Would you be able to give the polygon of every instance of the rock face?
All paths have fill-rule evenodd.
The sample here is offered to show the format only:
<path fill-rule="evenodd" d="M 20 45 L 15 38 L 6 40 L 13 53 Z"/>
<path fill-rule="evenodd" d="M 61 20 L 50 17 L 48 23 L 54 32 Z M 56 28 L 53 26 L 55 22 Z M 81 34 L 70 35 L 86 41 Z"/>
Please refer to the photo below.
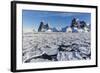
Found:
<path fill-rule="evenodd" d="M 73 18 L 71 24 L 71 28 L 76 27 L 78 27 L 78 22 L 76 18 Z"/>
<path fill-rule="evenodd" d="M 84 60 L 91 59 L 91 47 L 90 47 L 91 45 L 90 34 L 91 36 L 90 32 L 86 33 L 67 33 L 59 32 L 55 33 L 57 32 L 52 32 L 48 34 L 49 33 L 44 32 L 38 33 L 34 32 L 36 33 L 24 33 L 23 36 L 23 50 L 22 48 L 23 54 L 22 52 L 23 56 L 23 61 L 24 63 L 37 62 L 41 62 L 56 61 L 64 61 L 79 60 Z"/>
<path fill-rule="evenodd" d="M 85 21 L 80 21 L 80 25 L 81 23 L 80 28 L 84 29 L 84 27 L 88 27 L 87 26 Z"/>
<path fill-rule="evenodd" d="M 48 22 L 45 26 L 44 22 L 40 22 L 40 25 L 38 29 L 38 32 L 46 32 L 49 28 Z"/>
<path fill-rule="evenodd" d="M 66 31 L 68 27 L 67 25 L 66 27 L 62 28 L 62 32 L 66 32 Z"/>
<path fill-rule="evenodd" d="M 74 28 L 75 27 L 83 29 L 85 27 L 87 27 L 87 25 L 85 21 L 80 21 L 76 18 L 73 18 L 71 24 L 71 28 Z"/>
<path fill-rule="evenodd" d="M 52 31 L 55 32 L 60 32 L 55 28 L 56 27 L 52 28 Z"/>
<path fill-rule="evenodd" d="M 71 32 L 90 32 L 91 27 L 90 29 L 91 25 L 87 25 L 85 21 L 80 21 L 79 19 L 75 18 L 73 18 L 71 22 L 71 25 L 70 26 L 66 26 L 62 28 L 58 26 L 56 27 L 52 27 L 54 28 L 49 27 L 48 23 L 46 24 L 45 25 L 43 21 L 39 23 L 41 24 L 40 25 L 38 29 L 38 32 L 49 32 L 47 31 L 54 32 L 68 32 L 66 31 Z M 59 27 L 58 29 L 56 28 Z"/>

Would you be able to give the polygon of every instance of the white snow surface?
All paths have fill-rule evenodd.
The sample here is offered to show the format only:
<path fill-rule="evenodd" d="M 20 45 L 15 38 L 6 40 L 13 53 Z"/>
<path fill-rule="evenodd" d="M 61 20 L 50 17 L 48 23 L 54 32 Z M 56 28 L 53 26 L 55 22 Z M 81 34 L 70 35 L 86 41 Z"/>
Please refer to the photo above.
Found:
<path fill-rule="evenodd" d="M 32 33 L 23 33 L 23 46 L 22 51 L 23 57 L 22 56 L 23 60 L 24 63 L 37 62 L 41 62 L 56 61 L 63 61 L 78 60 L 86 60 L 91 59 L 91 40 L 90 36 L 91 34 L 90 32 L 84 33 L 73 33 L 57 32 L 50 32 L 52 33 L 44 32 L 32 32 L 34 33 L 30 32 Z M 44 55 L 45 54 L 47 55 Z"/>

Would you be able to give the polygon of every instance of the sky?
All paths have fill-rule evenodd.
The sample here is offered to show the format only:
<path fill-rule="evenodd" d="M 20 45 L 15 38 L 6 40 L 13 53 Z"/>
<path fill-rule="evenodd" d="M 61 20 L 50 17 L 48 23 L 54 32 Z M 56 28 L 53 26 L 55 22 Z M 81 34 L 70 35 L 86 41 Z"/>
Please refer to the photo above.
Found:
<path fill-rule="evenodd" d="M 88 24 L 91 24 L 91 14 L 89 13 L 83 13 L 69 12 L 61 12 L 47 11 L 42 11 L 28 10 L 23 10 L 22 13 L 22 19 L 23 29 L 32 29 L 33 28 L 36 32 L 38 29 L 41 21 L 44 21 L 44 24 L 47 24 L 48 23 L 51 28 L 55 28 L 53 27 L 58 28 L 62 28 L 68 26 L 72 25 L 71 24 L 72 19 L 75 18 L 79 19 L 80 21 L 84 21 Z"/>

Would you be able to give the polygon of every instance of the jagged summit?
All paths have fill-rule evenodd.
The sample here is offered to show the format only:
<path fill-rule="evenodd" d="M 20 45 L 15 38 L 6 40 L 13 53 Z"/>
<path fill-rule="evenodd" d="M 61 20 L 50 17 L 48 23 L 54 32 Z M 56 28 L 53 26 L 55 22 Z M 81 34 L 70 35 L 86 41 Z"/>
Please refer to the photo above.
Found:
<path fill-rule="evenodd" d="M 56 28 L 59 27 L 59 26 L 51 28 L 47 22 L 46 25 L 44 21 L 42 21 L 41 20 L 40 25 L 38 29 L 38 32 L 49 32 L 47 31 L 52 32 L 70 32 L 68 31 L 73 32 L 89 32 L 90 30 L 90 25 L 91 27 L 90 23 L 89 25 L 84 21 L 83 20 L 81 21 L 77 18 L 73 18 L 71 22 L 71 24 L 72 25 L 68 26 L 67 25 L 59 30 L 59 29 Z"/>
<path fill-rule="evenodd" d="M 43 20 L 41 23 L 40 21 L 40 25 L 38 29 L 38 32 L 44 32 L 48 30 L 49 28 L 48 22 L 47 24 L 44 24 Z"/>

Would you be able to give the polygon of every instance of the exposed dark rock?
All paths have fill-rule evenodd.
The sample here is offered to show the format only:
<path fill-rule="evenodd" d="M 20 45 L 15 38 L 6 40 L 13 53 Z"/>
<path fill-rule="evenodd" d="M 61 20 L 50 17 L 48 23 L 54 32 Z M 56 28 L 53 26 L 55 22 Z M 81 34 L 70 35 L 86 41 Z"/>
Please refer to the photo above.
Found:
<path fill-rule="evenodd" d="M 80 25 L 81 23 L 80 27 L 83 29 L 85 27 L 87 27 L 87 25 L 85 21 L 80 21 Z"/>
<path fill-rule="evenodd" d="M 51 29 L 53 30 L 51 31 L 55 32 L 59 32 L 58 31 L 55 27 Z"/>
<path fill-rule="evenodd" d="M 78 27 L 78 23 L 76 18 L 73 18 L 71 24 L 71 28 L 76 27 Z"/>
<path fill-rule="evenodd" d="M 38 32 L 44 32 L 48 30 L 49 28 L 48 22 L 45 26 L 44 22 L 40 22 L 40 25 L 38 29 Z"/>
<path fill-rule="evenodd" d="M 38 29 L 39 33 L 41 31 L 44 25 L 44 23 L 42 22 L 40 22 L 40 25 Z"/>

